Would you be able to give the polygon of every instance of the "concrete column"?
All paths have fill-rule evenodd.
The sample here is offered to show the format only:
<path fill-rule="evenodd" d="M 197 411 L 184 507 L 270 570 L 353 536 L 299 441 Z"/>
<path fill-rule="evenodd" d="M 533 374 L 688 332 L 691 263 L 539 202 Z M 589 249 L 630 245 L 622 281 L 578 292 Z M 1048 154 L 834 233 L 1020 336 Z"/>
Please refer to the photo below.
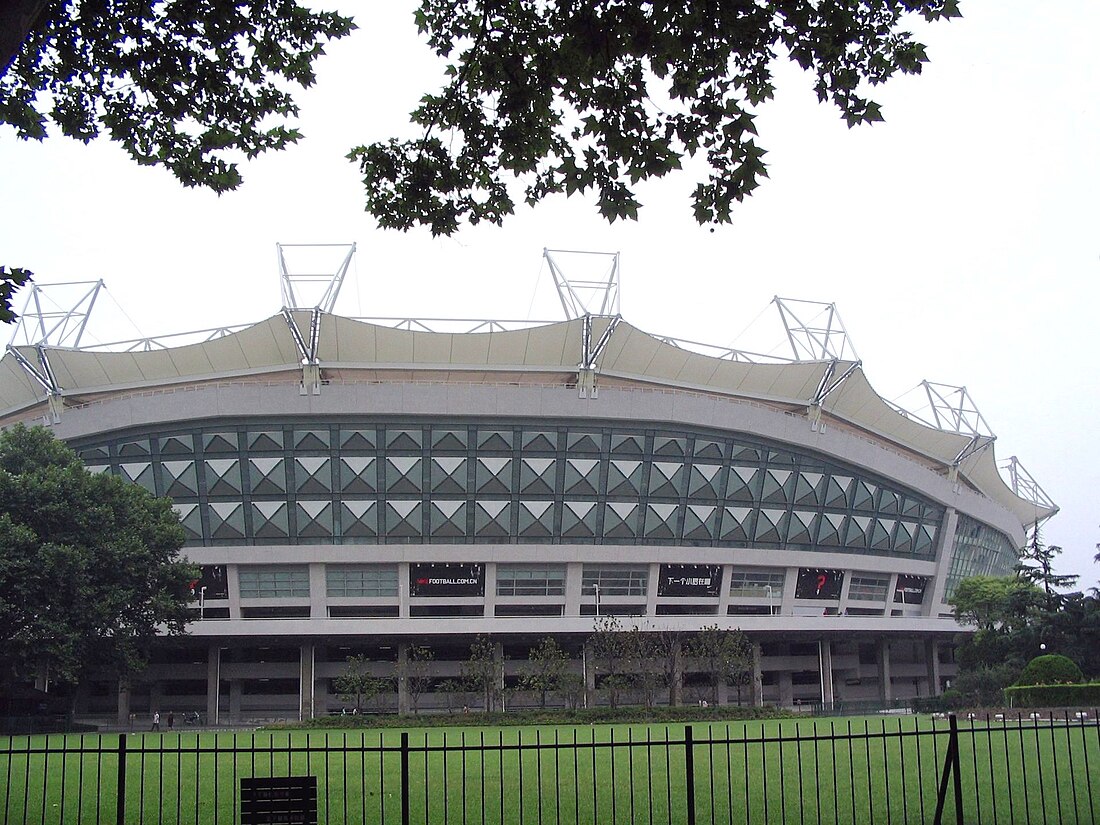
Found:
<path fill-rule="evenodd" d="M 400 562 L 398 565 L 398 585 L 399 617 L 405 619 L 409 618 L 410 612 L 410 583 L 409 585 L 410 568 L 408 562 Z"/>
<path fill-rule="evenodd" d="M 585 679 L 585 702 L 587 707 L 595 707 L 597 702 L 596 685 L 596 678 L 595 666 L 591 656 L 587 644 L 582 649 L 582 657 L 583 671 Z"/>
<path fill-rule="evenodd" d="M 119 680 L 118 684 L 117 707 L 117 721 L 120 726 L 129 727 L 130 723 L 131 701 L 131 689 L 129 683 L 124 680 Z"/>
<path fill-rule="evenodd" d="M 763 692 L 761 658 L 762 660 L 761 645 L 758 643 L 752 643 L 752 680 L 751 684 L 752 694 L 752 702 L 754 706 L 759 707 L 763 706 Z"/>
<path fill-rule="evenodd" d="M 939 643 L 934 640 L 930 639 L 926 641 L 925 651 L 926 663 L 928 672 L 929 690 L 928 695 L 935 696 L 941 694 L 941 670 L 939 656 Z"/>
<path fill-rule="evenodd" d="M 719 592 L 718 611 L 718 616 L 727 616 L 730 602 L 730 583 L 734 567 L 733 565 L 723 565 L 721 569 L 721 584 Z"/>
<path fill-rule="evenodd" d="M 220 658 L 221 650 L 217 644 L 211 644 L 208 649 L 206 700 L 206 716 L 207 724 L 215 725 L 219 723 Z"/>
<path fill-rule="evenodd" d="M 300 648 L 300 668 L 299 672 L 300 694 L 300 703 L 299 714 L 301 720 L 314 718 L 315 708 L 314 704 L 315 678 L 315 652 L 313 644 L 303 644 Z"/>
<path fill-rule="evenodd" d="M 566 566 L 565 606 L 564 611 L 566 616 L 579 616 L 582 597 L 581 592 L 582 588 L 583 564 L 578 562 L 570 562 Z"/>
<path fill-rule="evenodd" d="M 241 619 L 241 611 L 240 592 L 238 580 L 238 575 L 239 565 L 235 564 L 227 564 L 227 580 L 229 595 L 228 599 L 230 615 L 230 619 L 237 620 Z"/>
<path fill-rule="evenodd" d="M 310 601 L 310 617 L 314 619 L 327 618 L 327 583 L 325 565 L 321 563 L 312 563 L 308 566 Z"/>
<path fill-rule="evenodd" d="M 407 686 L 408 644 L 402 643 L 397 645 L 397 678 L 398 712 L 401 716 L 410 713 L 410 704 Z"/>
<path fill-rule="evenodd" d="M 149 713 L 151 714 L 155 711 L 161 710 L 161 684 L 155 681 L 150 683 L 149 700 Z"/>
<path fill-rule="evenodd" d="M 819 673 L 821 688 L 821 697 L 824 705 L 832 705 L 834 697 L 831 643 L 823 640 L 819 642 L 819 658 L 820 666 Z"/>
<path fill-rule="evenodd" d="M 778 678 L 779 703 L 780 707 L 789 708 L 793 706 L 793 692 L 792 675 L 790 671 L 782 671 L 777 674 Z"/>
<path fill-rule="evenodd" d="M 724 681 L 720 681 L 716 687 L 717 701 L 717 705 L 725 705 L 729 704 L 729 687 Z"/>
<path fill-rule="evenodd" d="M 238 723 L 241 721 L 241 680 L 237 679 L 232 679 L 229 683 L 229 713 L 231 722 Z"/>
<path fill-rule="evenodd" d="M 489 562 L 485 564 L 484 581 L 484 615 L 487 617 L 494 617 L 496 606 L 496 571 L 497 565 L 493 562 Z"/>
<path fill-rule="evenodd" d="M 656 611 L 658 584 L 660 580 L 660 563 L 651 563 L 649 566 L 647 588 L 646 611 L 645 615 L 651 617 L 656 616 Z"/>
<path fill-rule="evenodd" d="M 888 640 L 880 639 L 877 644 L 878 648 L 878 661 L 879 697 L 882 702 L 892 702 L 893 694 L 891 680 L 890 650 Z"/>

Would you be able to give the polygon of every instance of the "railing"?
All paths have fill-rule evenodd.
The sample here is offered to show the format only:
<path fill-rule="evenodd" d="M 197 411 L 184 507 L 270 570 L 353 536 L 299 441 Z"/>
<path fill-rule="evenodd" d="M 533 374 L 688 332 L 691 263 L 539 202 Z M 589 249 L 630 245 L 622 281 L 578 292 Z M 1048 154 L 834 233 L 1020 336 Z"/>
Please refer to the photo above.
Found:
<path fill-rule="evenodd" d="M 1100 729 L 1094 712 L 1072 714 L 969 718 L 898 717 L 836 721 L 810 719 L 654 728 L 643 726 L 487 730 L 308 732 L 47 736 L 0 739 L 0 817 L 4 823 L 238 823 L 241 778 L 313 775 L 317 780 L 319 822 L 346 825 L 373 823 L 468 825 L 616 823 L 695 825 L 733 823 L 1082 823 L 1100 820 Z"/>

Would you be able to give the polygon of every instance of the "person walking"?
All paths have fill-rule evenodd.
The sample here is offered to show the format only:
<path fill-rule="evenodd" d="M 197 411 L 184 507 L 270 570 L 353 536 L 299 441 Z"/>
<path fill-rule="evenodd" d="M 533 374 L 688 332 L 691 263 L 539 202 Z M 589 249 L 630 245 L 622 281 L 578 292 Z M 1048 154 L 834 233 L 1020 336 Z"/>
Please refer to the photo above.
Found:
<path fill-rule="evenodd" d="M 174 722 L 174 715 L 172 711 L 169 711 L 167 717 L 167 727 L 170 732 L 173 728 Z"/>
<path fill-rule="evenodd" d="M 160 715 L 159 710 L 154 712 L 152 719 L 152 724 L 151 731 L 160 731 Z"/>

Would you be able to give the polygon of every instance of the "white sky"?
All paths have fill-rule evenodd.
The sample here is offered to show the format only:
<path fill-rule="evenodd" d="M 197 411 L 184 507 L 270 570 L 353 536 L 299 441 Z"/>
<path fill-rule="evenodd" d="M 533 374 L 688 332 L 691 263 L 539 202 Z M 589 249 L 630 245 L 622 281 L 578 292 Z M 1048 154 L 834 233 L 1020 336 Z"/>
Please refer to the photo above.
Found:
<path fill-rule="evenodd" d="M 30 267 L 43 283 L 104 278 L 109 291 L 88 331 L 100 342 L 259 320 L 280 307 L 274 244 L 358 242 L 359 253 L 336 310 L 344 314 L 427 317 L 558 318 L 561 311 L 540 255 L 544 247 L 622 252 L 622 314 L 641 329 L 722 345 L 769 350 L 783 335 L 772 296 L 836 302 L 873 385 L 887 400 L 902 397 L 923 379 L 966 386 L 997 437 L 998 460 L 1015 454 L 1063 510 L 1045 529 L 1045 539 L 1066 549 L 1060 567 L 1094 586 L 1100 573 L 1092 561 L 1100 535 L 1100 456 L 1096 432 L 1100 395 L 1095 356 L 1100 275 L 1100 54 L 1095 47 L 1100 5 L 1093 0 L 963 0 L 964 19 L 928 26 L 914 19 L 932 58 L 921 77 L 897 77 L 876 93 L 887 122 L 848 131 L 833 107 L 818 105 L 799 70 L 782 68 L 777 99 L 761 109 L 759 126 L 771 177 L 735 214 L 735 223 L 712 232 L 693 223 L 688 198 L 698 177 L 688 171 L 641 189 L 641 220 L 608 227 L 588 199 L 560 199 L 520 211 L 501 227 L 466 228 L 450 239 L 432 239 L 426 231 L 382 232 L 366 214 L 357 169 L 343 157 L 353 146 L 409 132 L 407 113 L 441 78 L 440 68 L 416 34 L 410 0 L 390 0 L 356 16 L 361 30 L 330 48 L 314 88 L 299 95 L 303 143 L 246 164 L 242 189 L 224 196 L 182 188 L 167 172 L 138 167 L 106 140 L 87 147 L 58 137 L 41 145 L 20 143 L 10 129 L 0 130 L 0 263 Z"/>

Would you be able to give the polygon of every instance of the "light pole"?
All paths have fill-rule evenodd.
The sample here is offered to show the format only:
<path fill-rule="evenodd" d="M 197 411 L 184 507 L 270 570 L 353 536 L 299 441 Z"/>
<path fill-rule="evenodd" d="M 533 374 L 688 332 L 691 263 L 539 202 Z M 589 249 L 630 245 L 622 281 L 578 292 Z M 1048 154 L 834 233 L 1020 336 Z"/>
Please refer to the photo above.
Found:
<path fill-rule="evenodd" d="M 200 622 L 204 617 L 204 603 L 206 586 L 199 587 L 199 604 Z"/>
<path fill-rule="evenodd" d="M 767 595 L 769 611 L 769 615 L 771 616 L 775 615 L 773 603 L 773 587 L 770 585 L 765 585 L 765 588 Z"/>
<path fill-rule="evenodd" d="M 598 583 L 596 583 L 592 586 L 594 587 L 595 603 L 595 615 L 598 617 L 600 614 L 600 587 Z"/>

